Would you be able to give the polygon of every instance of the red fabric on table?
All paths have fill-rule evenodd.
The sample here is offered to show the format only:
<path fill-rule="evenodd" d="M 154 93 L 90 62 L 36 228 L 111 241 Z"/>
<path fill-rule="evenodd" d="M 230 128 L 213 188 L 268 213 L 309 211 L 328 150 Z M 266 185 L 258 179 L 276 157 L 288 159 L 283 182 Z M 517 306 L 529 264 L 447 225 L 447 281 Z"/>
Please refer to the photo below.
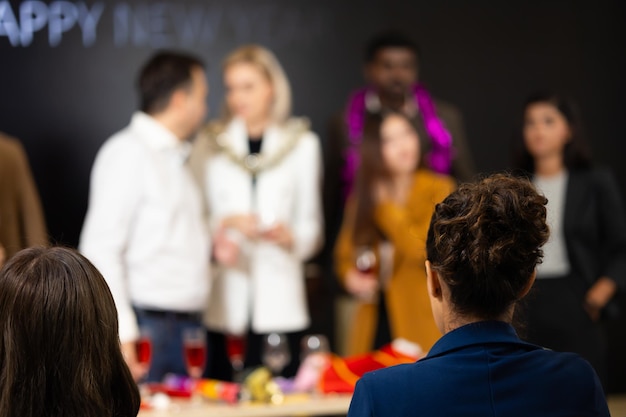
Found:
<path fill-rule="evenodd" d="M 352 393 L 359 378 L 366 373 L 375 370 L 395 365 L 415 362 L 418 358 L 405 355 L 392 349 L 391 343 L 376 351 L 365 354 L 344 358 L 332 356 L 330 365 L 324 373 L 320 381 L 320 390 L 324 393 Z"/>

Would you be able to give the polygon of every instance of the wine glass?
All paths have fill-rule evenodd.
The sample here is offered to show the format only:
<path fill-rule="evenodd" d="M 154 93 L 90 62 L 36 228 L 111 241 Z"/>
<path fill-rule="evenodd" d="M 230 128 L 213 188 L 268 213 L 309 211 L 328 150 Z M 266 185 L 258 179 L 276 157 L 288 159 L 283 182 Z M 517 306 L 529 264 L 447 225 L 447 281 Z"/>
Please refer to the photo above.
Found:
<path fill-rule="evenodd" d="M 196 327 L 194 328 L 188 328 L 183 330 L 183 343 L 185 362 L 188 374 L 192 381 L 192 399 L 197 400 L 200 398 L 195 395 L 195 389 L 197 382 L 202 376 L 206 364 L 207 350 L 206 334 L 204 329 L 201 327 Z"/>
<path fill-rule="evenodd" d="M 149 370 L 151 362 L 152 352 L 152 342 L 151 333 L 148 328 L 141 327 L 139 330 L 139 337 L 136 343 L 136 354 L 138 363 L 146 368 L 146 372 Z"/>
<path fill-rule="evenodd" d="M 327 356 L 330 352 L 328 339 L 323 335 L 321 334 L 305 335 L 302 340 L 301 355 L 303 362 L 308 357 L 312 355 L 316 355 Z"/>
<path fill-rule="evenodd" d="M 324 335 L 318 334 L 308 335 L 303 337 L 301 343 L 301 365 L 295 378 L 294 385 L 297 391 L 302 392 L 317 392 L 319 381 L 330 362 L 330 352 L 328 340 Z"/>
<path fill-rule="evenodd" d="M 239 374 L 243 371 L 244 365 L 245 345 L 246 343 L 245 336 L 241 335 L 226 335 L 226 346 L 227 354 L 231 363 L 234 373 L 235 381 L 237 381 Z"/>
<path fill-rule="evenodd" d="M 356 249 L 355 258 L 355 266 L 358 271 L 363 274 L 369 275 L 374 277 L 369 279 L 378 279 L 377 275 L 378 273 L 378 261 L 376 253 L 370 246 L 363 246 Z M 377 298 L 377 293 L 375 292 L 371 294 L 366 294 L 361 296 L 362 301 L 369 303 L 375 303 Z"/>
<path fill-rule="evenodd" d="M 375 251 L 371 247 L 367 246 L 363 246 L 356 249 L 355 263 L 356 269 L 362 273 L 367 274 L 374 274 L 377 265 L 377 257 Z"/>
<path fill-rule="evenodd" d="M 145 374 L 139 381 L 139 387 L 142 397 L 148 396 L 148 391 L 144 381 L 146 380 L 150 367 L 152 355 L 152 338 L 150 329 L 145 327 L 139 327 L 139 337 L 135 344 L 137 362 L 145 368 Z"/>
<path fill-rule="evenodd" d="M 277 333 L 271 333 L 265 337 L 263 346 L 262 357 L 263 364 L 275 375 L 279 374 L 291 360 L 291 356 L 287 337 L 285 335 Z"/>

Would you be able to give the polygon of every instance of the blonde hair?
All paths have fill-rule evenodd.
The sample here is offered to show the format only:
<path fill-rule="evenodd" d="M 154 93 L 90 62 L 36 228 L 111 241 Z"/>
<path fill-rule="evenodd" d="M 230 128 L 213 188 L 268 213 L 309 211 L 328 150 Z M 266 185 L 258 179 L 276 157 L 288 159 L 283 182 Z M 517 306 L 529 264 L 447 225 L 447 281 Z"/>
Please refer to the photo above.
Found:
<path fill-rule="evenodd" d="M 291 116 L 291 88 L 287 77 L 281 65 L 274 54 L 269 50 L 259 45 L 252 44 L 239 47 L 228 55 L 224 61 L 222 67 L 224 72 L 232 65 L 243 63 L 254 65 L 266 76 L 273 88 L 274 98 L 270 115 L 271 119 L 277 123 L 283 123 Z M 229 120 L 233 117 L 228 107 L 224 105 L 224 119 Z"/>

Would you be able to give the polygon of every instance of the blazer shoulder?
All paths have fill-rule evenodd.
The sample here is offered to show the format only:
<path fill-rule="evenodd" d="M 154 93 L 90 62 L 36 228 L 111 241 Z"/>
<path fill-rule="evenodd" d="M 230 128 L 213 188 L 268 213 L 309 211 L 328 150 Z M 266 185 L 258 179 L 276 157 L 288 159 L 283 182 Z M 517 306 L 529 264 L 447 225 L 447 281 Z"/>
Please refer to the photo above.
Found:
<path fill-rule="evenodd" d="M 593 180 L 601 183 L 605 183 L 608 181 L 615 182 L 616 178 L 612 172 L 608 167 L 599 166 L 591 169 L 588 172 L 589 177 Z"/>
<path fill-rule="evenodd" d="M 413 363 L 396 365 L 366 373 L 361 379 L 363 385 L 367 386 L 369 391 L 377 394 L 379 398 L 386 392 L 402 392 L 411 390 L 411 385 L 419 384 L 425 390 L 429 390 L 430 383 L 440 378 L 440 374 L 442 370 L 440 360 L 427 360 L 421 359 Z"/>
<path fill-rule="evenodd" d="M 610 169 L 604 166 L 595 166 L 593 167 L 577 169 L 574 169 L 569 172 L 570 177 L 575 179 L 596 180 L 613 176 Z"/>
<path fill-rule="evenodd" d="M 588 410 L 583 415 L 609 416 L 609 412 L 602 385 L 595 371 L 589 362 L 580 356 L 574 353 L 555 352 L 548 350 L 543 350 L 543 360 L 547 365 L 533 367 L 543 371 L 543 376 L 537 375 L 532 380 L 536 380 L 540 377 L 545 379 L 546 386 L 558 387 L 563 394 L 572 399 L 574 407 L 579 410 Z"/>
<path fill-rule="evenodd" d="M 570 171 L 570 181 L 574 187 L 584 187 L 585 185 L 594 190 L 617 189 L 617 181 L 615 176 L 609 168 L 605 167 L 595 167 L 590 169 Z"/>
<path fill-rule="evenodd" d="M 423 367 L 424 363 L 420 360 L 413 363 L 395 365 L 365 373 L 362 378 L 373 383 L 386 385 L 394 381 L 416 374 L 420 374 L 423 372 L 427 372 L 428 365 Z"/>

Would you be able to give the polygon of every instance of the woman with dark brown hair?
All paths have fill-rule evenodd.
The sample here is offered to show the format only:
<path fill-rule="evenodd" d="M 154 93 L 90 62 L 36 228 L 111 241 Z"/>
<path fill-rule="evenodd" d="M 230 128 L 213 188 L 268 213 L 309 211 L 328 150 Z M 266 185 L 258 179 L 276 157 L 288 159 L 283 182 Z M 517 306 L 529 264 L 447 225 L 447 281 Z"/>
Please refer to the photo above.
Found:
<path fill-rule="evenodd" d="M 616 314 L 616 305 L 611 302 L 619 286 L 626 287 L 626 225 L 625 208 L 615 179 L 609 171 L 592 167 L 590 158 L 581 134 L 580 119 L 575 106 L 569 101 L 553 93 L 537 93 L 528 98 L 523 109 L 523 125 L 520 130 L 517 167 L 530 177 L 540 193 L 547 197 L 547 221 L 552 234 L 544 247 L 545 261 L 537 268 L 537 278 L 531 296 L 527 298 L 525 309 L 520 309 L 520 320 L 526 323 L 527 340 L 554 350 L 578 353 L 592 364 L 602 380 L 606 382 L 606 367 L 605 360 L 606 342 L 601 319 Z"/>
<path fill-rule="evenodd" d="M 455 186 L 451 178 L 422 168 L 420 161 L 426 153 L 420 148 L 420 139 L 414 126 L 406 115 L 398 112 L 390 112 L 380 115 L 370 115 L 366 121 L 361 149 L 361 162 L 355 192 L 348 201 L 343 225 L 334 251 L 338 275 L 344 286 L 359 302 L 349 342 L 349 354 L 356 354 L 379 348 L 397 338 L 403 338 L 418 344 L 425 352 L 438 339 L 439 333 L 434 323 L 425 288 L 425 276 L 423 266 L 425 259 L 425 240 L 429 220 L 436 203 L 440 202 Z M 364 266 L 368 258 L 376 258 L 376 265 Z"/>
<path fill-rule="evenodd" d="M 426 245 L 428 259 L 425 263 L 427 278 L 427 290 L 434 318 L 443 336 L 434 345 L 426 357 L 412 364 L 401 365 L 366 374 L 357 384 L 348 416 L 435 416 L 458 417 L 515 416 L 550 417 L 554 416 L 607 417 L 609 412 L 601 385 L 590 364 L 576 354 L 555 352 L 521 341 L 510 323 L 518 301 L 526 296 L 535 281 L 536 267 L 542 260 L 542 247 L 550 236 L 546 221 L 546 198 L 538 194 L 530 181 L 496 174 L 477 183 L 463 185 L 437 206 L 430 223 Z"/>
<path fill-rule="evenodd" d="M 2 336 L 0 343 L 0 417 L 134 417 L 138 413 L 140 401 L 138 390 L 121 353 L 118 331 L 117 311 L 109 289 L 101 274 L 87 259 L 73 250 L 61 248 L 31 248 L 20 252 L 10 259 L 0 272 L 0 332 Z"/>

